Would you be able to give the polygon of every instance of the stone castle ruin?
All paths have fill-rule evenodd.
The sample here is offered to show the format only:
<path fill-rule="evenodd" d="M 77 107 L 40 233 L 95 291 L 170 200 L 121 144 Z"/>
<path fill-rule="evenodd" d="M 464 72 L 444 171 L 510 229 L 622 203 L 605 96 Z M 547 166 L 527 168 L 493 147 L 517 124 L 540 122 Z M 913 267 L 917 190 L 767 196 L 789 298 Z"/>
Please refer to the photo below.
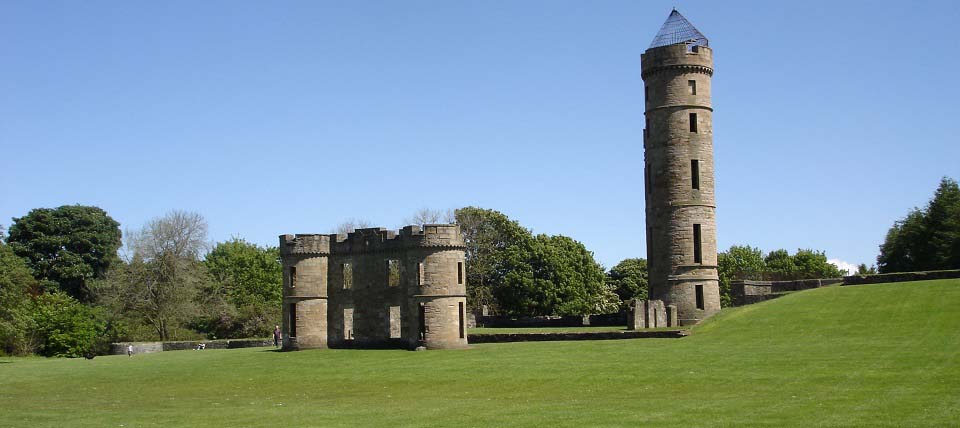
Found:
<path fill-rule="evenodd" d="M 359 229 L 347 235 L 280 235 L 280 248 L 283 271 L 283 350 L 349 347 L 372 348 L 384 347 L 440 349 L 463 348 L 467 346 L 466 323 L 466 282 L 464 242 L 458 225 L 429 224 L 422 226 L 407 226 L 396 232 L 378 228 Z"/>
<path fill-rule="evenodd" d="M 465 247 L 458 225 L 406 226 L 397 233 L 378 228 L 360 229 L 347 235 L 281 235 L 280 246 L 284 272 L 283 311 L 284 349 L 343 347 L 462 348 L 467 346 L 466 324 Z M 646 229 L 650 300 L 634 302 L 629 322 L 631 328 L 672 327 L 697 323 L 721 310 L 717 258 L 712 126 L 711 85 L 713 62 L 708 39 L 674 9 L 641 59 L 641 75 L 645 84 L 644 175 L 645 179 Z"/>

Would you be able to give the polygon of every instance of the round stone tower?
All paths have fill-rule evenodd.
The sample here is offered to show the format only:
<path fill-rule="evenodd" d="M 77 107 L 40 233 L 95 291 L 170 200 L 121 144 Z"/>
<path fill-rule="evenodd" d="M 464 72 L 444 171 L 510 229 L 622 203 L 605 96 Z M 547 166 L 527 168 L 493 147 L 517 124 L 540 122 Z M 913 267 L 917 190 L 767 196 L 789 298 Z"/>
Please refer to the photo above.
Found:
<path fill-rule="evenodd" d="M 645 112 L 646 124 L 644 133 L 646 228 L 650 299 L 662 300 L 668 305 L 676 305 L 680 325 L 695 324 L 720 310 L 719 283 L 717 269 L 717 259 L 712 130 L 711 79 L 713 72 L 712 52 L 705 37 L 674 9 L 651 45 L 641 57 L 642 75 L 645 85 Z"/>

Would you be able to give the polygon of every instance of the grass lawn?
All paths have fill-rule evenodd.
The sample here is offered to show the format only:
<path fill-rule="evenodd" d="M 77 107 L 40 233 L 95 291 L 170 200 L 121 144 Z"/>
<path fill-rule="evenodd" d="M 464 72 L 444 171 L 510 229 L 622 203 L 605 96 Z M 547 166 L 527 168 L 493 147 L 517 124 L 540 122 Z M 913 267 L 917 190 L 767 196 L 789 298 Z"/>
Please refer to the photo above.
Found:
<path fill-rule="evenodd" d="M 787 426 L 940 427 L 960 425 L 960 280 L 909 283 L 825 288 L 800 292 L 756 305 L 723 311 L 683 339 L 485 344 L 461 351 L 327 350 L 280 353 L 265 349 L 183 351 L 141 355 L 100 357 L 93 360 L 0 358 L 0 427 L 77 426 L 118 427 L 224 426 L 369 427 L 641 427 L 783 427 Z"/>

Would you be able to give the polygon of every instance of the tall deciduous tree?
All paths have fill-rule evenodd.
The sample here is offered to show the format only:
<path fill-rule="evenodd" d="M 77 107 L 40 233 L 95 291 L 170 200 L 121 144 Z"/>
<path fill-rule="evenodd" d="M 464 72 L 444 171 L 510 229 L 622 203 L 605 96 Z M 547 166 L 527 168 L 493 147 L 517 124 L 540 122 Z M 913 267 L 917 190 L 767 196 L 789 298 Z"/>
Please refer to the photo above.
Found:
<path fill-rule="evenodd" d="M 944 177 L 933 197 L 924 209 L 912 209 L 906 217 L 896 222 L 888 232 L 877 259 L 877 267 L 881 273 L 911 271 L 951 269 L 960 268 L 960 188 L 955 180 Z"/>
<path fill-rule="evenodd" d="M 455 219 L 464 237 L 466 245 L 465 255 L 466 261 L 468 305 L 475 309 L 486 306 L 495 311 L 498 309 L 496 300 L 493 294 L 493 289 L 503 285 L 506 272 L 503 267 L 508 257 L 525 257 L 518 254 L 529 245 L 527 241 L 533 239 L 532 233 L 498 211 L 474 207 L 465 207 L 455 210 Z"/>
<path fill-rule="evenodd" d="M 228 308 L 212 315 L 208 309 L 204 330 L 219 337 L 244 337 L 267 336 L 279 321 L 282 301 L 282 267 L 279 261 L 279 249 L 275 247 L 262 247 L 236 238 L 229 241 L 219 243 L 206 255 L 204 263 L 214 280 L 203 301 L 207 302 L 207 309 L 216 308 L 216 298 L 221 298 L 226 301 Z"/>
<path fill-rule="evenodd" d="M 8 246 L 0 242 L 0 351 L 5 354 L 18 355 L 26 355 L 34 352 L 39 344 L 34 332 L 36 328 L 33 316 L 33 305 L 32 296 L 38 293 L 38 284 L 24 260 L 16 255 Z"/>
<path fill-rule="evenodd" d="M 112 264 L 118 261 L 117 251 L 121 244 L 121 234 L 118 223 L 98 207 L 74 205 L 52 209 L 42 208 L 31 210 L 26 216 L 13 219 L 7 242 L 18 256 L 25 258 L 35 278 L 45 282 L 51 288 L 59 289 L 82 301 L 89 301 L 89 282 L 104 275 Z"/>
<path fill-rule="evenodd" d="M 150 326 L 159 340 L 171 340 L 184 325 L 199 313 L 196 300 L 199 290 L 210 287 L 210 277 L 199 258 L 207 248 L 207 223 L 200 214 L 190 212 L 172 211 L 168 215 L 151 220 L 139 231 L 131 235 L 128 243 L 133 255 L 130 262 L 111 272 L 107 279 L 97 284 L 95 291 L 100 301 L 114 308 L 114 312 L 124 314 Z"/>
<path fill-rule="evenodd" d="M 647 260 L 640 258 L 629 258 L 621 261 L 607 272 L 606 277 L 607 284 L 611 286 L 622 302 L 626 302 L 632 299 L 644 300 L 648 298 L 648 273 Z"/>

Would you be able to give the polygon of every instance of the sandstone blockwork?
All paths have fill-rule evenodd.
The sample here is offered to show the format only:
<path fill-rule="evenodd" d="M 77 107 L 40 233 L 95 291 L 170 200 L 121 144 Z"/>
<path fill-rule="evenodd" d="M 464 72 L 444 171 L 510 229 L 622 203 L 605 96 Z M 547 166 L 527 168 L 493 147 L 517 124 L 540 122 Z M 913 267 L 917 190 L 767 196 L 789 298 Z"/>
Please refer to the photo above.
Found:
<path fill-rule="evenodd" d="M 466 282 L 464 242 L 458 225 L 406 226 L 398 232 L 377 228 L 359 229 L 347 235 L 280 235 L 280 246 L 283 269 L 283 350 L 317 348 L 412 348 L 446 349 L 467 347 L 466 322 Z"/>
<path fill-rule="evenodd" d="M 713 72 L 712 49 L 702 45 L 682 42 L 648 49 L 642 56 L 642 75 L 645 85 L 645 109 L 646 125 L 644 133 L 646 220 L 647 253 L 649 270 L 650 298 L 676 307 L 680 325 L 695 324 L 720 310 L 719 280 L 717 272 L 716 211 L 712 130 L 711 79 Z"/>

